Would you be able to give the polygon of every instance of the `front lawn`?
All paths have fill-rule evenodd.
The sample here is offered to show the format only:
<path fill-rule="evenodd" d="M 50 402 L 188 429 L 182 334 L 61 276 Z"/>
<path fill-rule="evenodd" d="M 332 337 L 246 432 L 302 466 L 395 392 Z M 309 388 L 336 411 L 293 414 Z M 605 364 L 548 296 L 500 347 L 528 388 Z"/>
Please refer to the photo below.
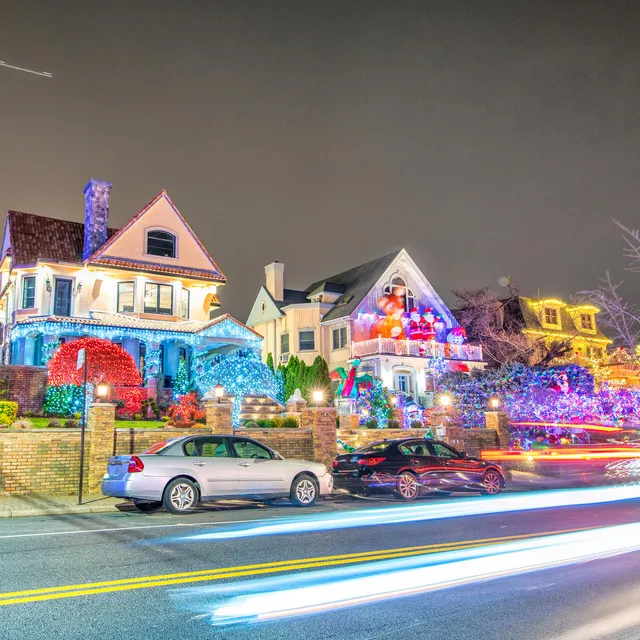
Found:
<path fill-rule="evenodd" d="M 115 420 L 115 427 L 128 429 L 133 428 L 162 428 L 166 427 L 166 423 L 158 420 Z M 47 428 L 50 421 L 54 419 L 49 417 L 31 417 L 25 419 L 30 421 L 33 424 L 34 428 Z M 63 426 L 66 419 L 62 418 L 56 418 Z"/>

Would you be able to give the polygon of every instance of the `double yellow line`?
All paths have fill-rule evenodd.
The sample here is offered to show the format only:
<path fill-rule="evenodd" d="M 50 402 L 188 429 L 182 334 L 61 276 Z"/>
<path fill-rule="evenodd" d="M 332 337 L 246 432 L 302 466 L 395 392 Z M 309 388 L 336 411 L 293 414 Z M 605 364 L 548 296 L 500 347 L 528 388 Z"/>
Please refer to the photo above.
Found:
<path fill-rule="evenodd" d="M 28 590 L 0 593 L 0 605 L 10 605 L 124 591 L 251 576 L 259 576 L 267 574 L 314 568 L 325 568 L 334 566 L 390 559 L 491 545 L 517 540 L 582 530 L 580 529 L 567 530 L 452 542 L 339 555 L 270 562 L 250 565 L 177 573 L 156 575 Z"/>

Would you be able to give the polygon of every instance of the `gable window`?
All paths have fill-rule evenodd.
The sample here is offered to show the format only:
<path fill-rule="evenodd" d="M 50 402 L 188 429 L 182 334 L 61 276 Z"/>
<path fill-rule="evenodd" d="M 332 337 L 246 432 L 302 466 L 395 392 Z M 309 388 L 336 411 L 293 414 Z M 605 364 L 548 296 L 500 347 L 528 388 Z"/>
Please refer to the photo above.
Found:
<path fill-rule="evenodd" d="M 280 345 L 281 349 L 280 350 L 281 354 L 288 354 L 290 349 L 289 338 L 289 333 L 282 333 L 280 337 Z"/>
<path fill-rule="evenodd" d="M 117 292 L 117 313 L 129 313 L 134 312 L 135 288 L 135 283 L 131 280 L 126 282 L 119 282 Z"/>
<path fill-rule="evenodd" d="M 558 325 L 558 312 L 556 308 L 546 307 L 545 310 L 545 323 L 551 325 Z"/>
<path fill-rule="evenodd" d="M 172 315 L 173 289 L 172 285 L 149 283 L 145 283 L 144 309 L 144 313 Z"/>
<path fill-rule="evenodd" d="M 156 230 L 147 232 L 147 241 L 146 254 L 174 258 L 176 257 L 176 236 L 166 231 Z"/>
<path fill-rule="evenodd" d="M 23 276 L 22 297 L 22 309 L 31 309 L 35 307 L 35 294 L 36 276 Z"/>
<path fill-rule="evenodd" d="M 580 318 L 581 324 L 582 329 L 592 330 L 594 329 L 593 322 L 593 318 L 591 314 L 581 314 Z"/>
<path fill-rule="evenodd" d="M 346 347 L 347 343 L 347 327 L 342 327 L 338 328 L 333 328 L 332 334 L 333 350 L 341 349 Z"/>
<path fill-rule="evenodd" d="M 55 278 L 54 297 L 54 315 L 63 316 L 70 316 L 71 312 L 71 304 L 73 283 L 71 279 L 61 278 Z"/>
<path fill-rule="evenodd" d="M 315 351 L 315 334 L 314 330 L 299 330 L 299 351 Z"/>
<path fill-rule="evenodd" d="M 403 277 L 395 276 L 388 285 L 386 285 L 383 291 L 384 295 L 396 294 L 402 301 L 406 312 L 409 312 L 415 305 L 415 298 L 413 292 L 407 287 Z"/>
<path fill-rule="evenodd" d="M 189 318 L 190 298 L 190 292 L 187 288 L 182 288 L 181 292 L 180 303 L 180 317 L 187 319 Z"/>

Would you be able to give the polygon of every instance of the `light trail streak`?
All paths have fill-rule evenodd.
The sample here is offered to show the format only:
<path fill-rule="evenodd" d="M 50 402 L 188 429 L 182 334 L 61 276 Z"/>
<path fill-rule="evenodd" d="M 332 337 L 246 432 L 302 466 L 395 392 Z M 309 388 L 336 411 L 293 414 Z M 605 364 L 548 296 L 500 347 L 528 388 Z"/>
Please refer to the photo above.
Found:
<path fill-rule="evenodd" d="M 51 73 L 47 72 L 38 71 L 26 68 L 23 68 L 9 64 L 3 61 L 0 61 L 0 66 L 18 71 L 32 74 L 52 79 L 53 77 Z"/>
<path fill-rule="evenodd" d="M 557 427 L 569 429 L 575 429 L 591 431 L 618 432 L 625 430 L 623 428 L 604 425 L 600 425 L 585 423 L 568 423 L 546 422 L 545 421 L 539 422 L 530 421 L 526 422 L 513 422 L 512 425 L 515 426 L 549 427 Z"/>
<path fill-rule="evenodd" d="M 303 533 L 381 525 L 387 525 L 512 512 L 607 503 L 640 498 L 640 485 L 626 485 L 622 486 L 558 490 L 552 490 L 478 498 L 460 499 L 407 506 L 381 508 L 335 514 L 315 514 L 303 517 L 282 519 L 260 524 L 251 524 L 244 527 L 231 527 L 199 534 L 180 537 L 173 540 L 189 542 L 244 538 L 271 535 Z"/>
<path fill-rule="evenodd" d="M 633 552 L 640 549 L 640 523 L 634 523 L 501 544 L 488 547 L 435 554 L 428 558 L 411 558 L 394 561 L 392 567 L 385 561 L 368 566 L 368 575 L 340 579 L 340 569 L 329 572 L 315 572 L 299 578 L 305 585 L 273 590 L 274 581 L 265 581 L 264 587 L 268 592 L 246 594 L 248 584 L 239 584 L 235 589 L 243 591 L 246 595 L 231 597 L 208 609 L 206 615 L 213 625 L 224 625 L 242 622 L 255 622 L 327 611 L 399 597 L 412 595 L 482 581 Z"/>
<path fill-rule="evenodd" d="M 483 450 L 479 456 L 484 460 L 498 461 L 519 460 L 552 462 L 557 461 L 580 460 L 602 460 L 633 459 L 640 458 L 640 448 L 626 447 L 562 447 L 557 449 L 537 450 Z"/>

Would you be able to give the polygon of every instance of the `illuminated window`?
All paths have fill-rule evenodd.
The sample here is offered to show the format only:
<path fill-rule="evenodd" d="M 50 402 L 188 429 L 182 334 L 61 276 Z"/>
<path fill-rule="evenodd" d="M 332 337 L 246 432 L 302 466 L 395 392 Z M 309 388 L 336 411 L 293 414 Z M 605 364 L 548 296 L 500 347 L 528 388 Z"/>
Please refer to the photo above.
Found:
<path fill-rule="evenodd" d="M 402 299 L 404 305 L 405 311 L 409 312 L 415 306 L 415 298 L 413 292 L 407 287 L 403 278 L 395 276 L 388 285 L 386 285 L 383 291 L 384 295 L 389 295 L 393 294 L 398 295 L 398 297 Z"/>
<path fill-rule="evenodd" d="M 545 310 L 545 324 L 556 325 L 558 324 L 558 314 L 557 309 L 548 307 Z"/>
<path fill-rule="evenodd" d="M 181 292 L 180 305 L 180 317 L 187 319 L 189 318 L 190 297 L 190 293 L 188 289 L 182 288 Z"/>
<path fill-rule="evenodd" d="M 156 230 L 147 232 L 147 243 L 146 254 L 172 258 L 176 257 L 176 239 L 175 235 L 165 231 Z"/>
<path fill-rule="evenodd" d="M 173 287 L 170 285 L 150 283 L 145 283 L 144 313 L 172 315 L 172 300 Z"/>
<path fill-rule="evenodd" d="M 583 329 L 592 330 L 594 329 L 593 322 L 593 318 L 591 314 L 581 314 L 580 318 L 581 322 L 581 326 Z"/>
<path fill-rule="evenodd" d="M 117 309 L 118 313 L 129 313 L 134 311 L 135 288 L 135 284 L 132 280 L 128 282 L 119 282 L 117 292 Z"/>

